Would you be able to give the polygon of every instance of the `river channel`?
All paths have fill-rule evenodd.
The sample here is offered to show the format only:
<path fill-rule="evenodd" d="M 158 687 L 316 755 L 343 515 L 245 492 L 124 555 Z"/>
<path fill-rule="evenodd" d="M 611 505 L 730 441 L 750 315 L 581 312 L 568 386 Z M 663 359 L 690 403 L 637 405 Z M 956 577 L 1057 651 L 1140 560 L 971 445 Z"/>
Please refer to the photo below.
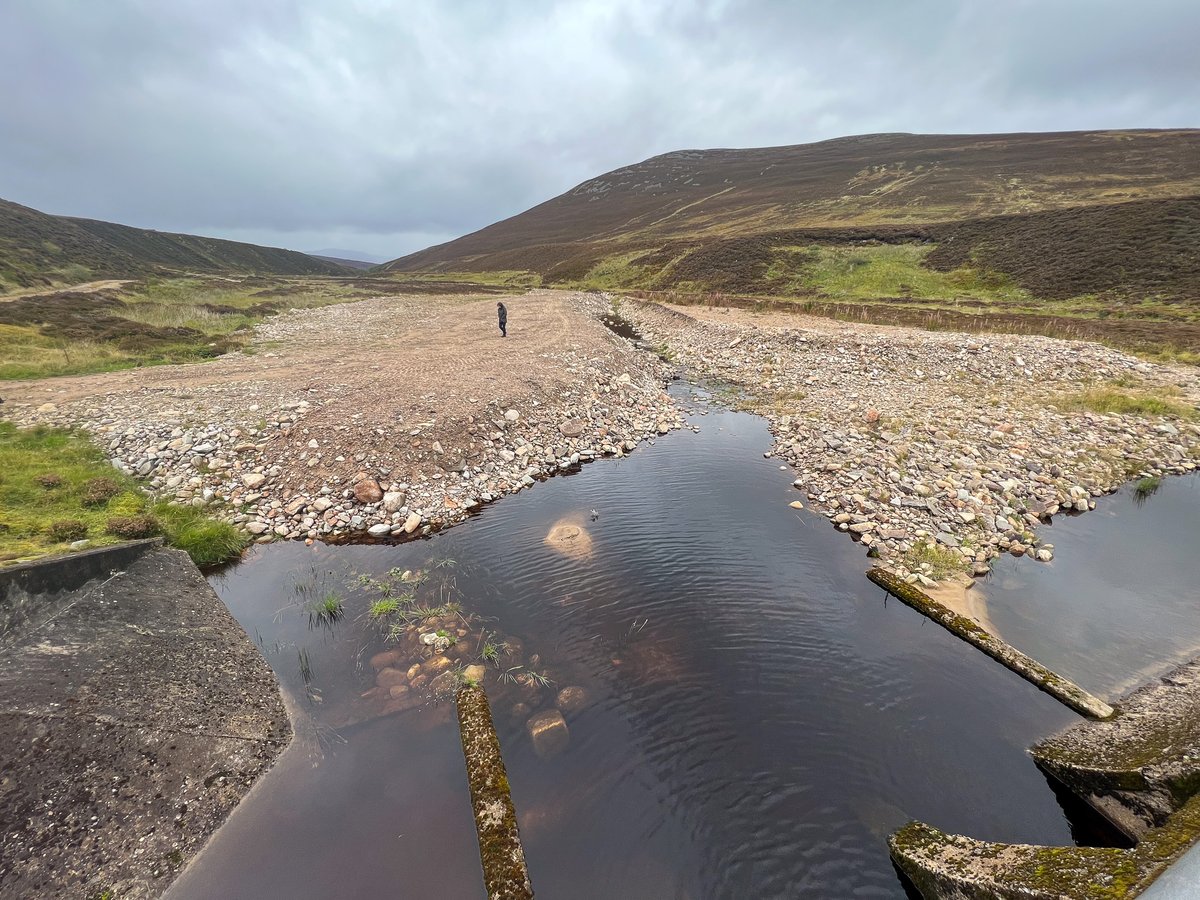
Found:
<path fill-rule="evenodd" d="M 467 615 L 523 645 L 523 667 L 553 681 L 520 709 L 502 689 L 503 659 L 489 665 L 487 678 L 533 885 L 539 898 L 650 900 L 677 898 L 904 898 L 907 894 L 887 856 L 886 836 L 911 818 L 983 839 L 1052 844 L 1115 842 L 1113 833 L 1051 787 L 1025 752 L 1029 744 L 1078 720 L 1072 712 L 870 584 L 863 549 L 817 514 L 792 508 L 791 474 L 763 455 L 772 441 L 762 418 L 721 408 L 692 385 L 673 388 L 700 431 L 673 433 L 623 459 L 597 462 L 489 506 L 467 523 L 424 540 L 398 545 L 263 545 L 210 582 L 269 660 L 300 710 L 318 724 L 318 739 L 290 748 L 168 894 L 171 900 L 201 898 L 484 897 L 462 757 L 450 703 L 424 702 L 412 709 L 346 724 L 346 704 L 374 685 L 367 606 L 374 595 L 360 580 L 405 570 L 430 573 Z M 1108 699 L 1191 655 L 1199 648 L 1200 478 L 1172 479 L 1140 504 L 1128 491 L 1100 500 L 1096 511 L 1046 527 L 1057 554 L 1050 565 L 1006 557 L 977 588 L 1003 638 Z M 551 759 L 538 756 L 526 730 L 527 713 L 568 685 L 583 687 L 589 702 L 567 717 L 569 745 Z M 331 593 L 345 600 L 337 621 L 314 619 L 306 603 Z M 582 532 L 567 554 L 545 537 L 564 521 Z"/>

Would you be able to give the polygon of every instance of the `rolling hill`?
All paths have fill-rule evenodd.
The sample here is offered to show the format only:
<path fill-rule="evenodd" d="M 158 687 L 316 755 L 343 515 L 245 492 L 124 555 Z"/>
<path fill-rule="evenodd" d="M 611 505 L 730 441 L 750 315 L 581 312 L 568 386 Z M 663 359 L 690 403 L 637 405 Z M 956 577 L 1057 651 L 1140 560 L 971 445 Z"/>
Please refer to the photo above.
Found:
<path fill-rule="evenodd" d="M 345 275 L 350 271 L 342 266 L 294 251 L 191 235 L 167 233 L 93 220 L 50 215 L 15 203 L 0 200 L 0 292 L 6 288 L 43 286 L 100 278 L 135 277 L 154 273 L 171 272 L 300 275 Z"/>
<path fill-rule="evenodd" d="M 403 273 L 534 273 L 549 284 L 843 298 L 895 297 L 928 300 L 1058 299 L 1101 295 L 1200 300 L 1200 130 L 1140 130 L 963 136 L 883 134 L 764 149 L 679 151 L 600 175 L 545 203 L 469 235 L 395 260 L 382 268 Z"/>

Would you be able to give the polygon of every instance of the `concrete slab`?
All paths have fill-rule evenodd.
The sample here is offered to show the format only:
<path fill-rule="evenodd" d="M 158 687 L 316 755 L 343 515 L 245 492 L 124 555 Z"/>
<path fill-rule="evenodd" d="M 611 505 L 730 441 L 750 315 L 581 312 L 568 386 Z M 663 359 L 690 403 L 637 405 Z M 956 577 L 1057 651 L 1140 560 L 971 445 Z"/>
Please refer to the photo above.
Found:
<path fill-rule="evenodd" d="M 152 546 L 93 557 L 73 566 L 70 558 L 50 561 L 36 573 L 0 573 L 0 606 L 6 610 L 0 649 L 0 893 L 6 898 L 117 896 L 123 898 L 157 897 L 288 742 L 291 732 L 274 674 L 185 553 Z"/>

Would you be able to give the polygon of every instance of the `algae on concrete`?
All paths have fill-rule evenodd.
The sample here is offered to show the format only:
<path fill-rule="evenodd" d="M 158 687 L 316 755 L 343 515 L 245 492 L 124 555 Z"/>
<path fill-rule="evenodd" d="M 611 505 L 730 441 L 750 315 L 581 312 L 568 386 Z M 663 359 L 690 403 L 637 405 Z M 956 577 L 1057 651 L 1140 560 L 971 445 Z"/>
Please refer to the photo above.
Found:
<path fill-rule="evenodd" d="M 1099 719 L 1105 719 L 1114 715 L 1114 709 L 1108 704 L 1014 648 L 1006 642 L 991 634 L 974 621 L 951 610 L 938 602 L 913 585 L 907 583 L 892 571 L 877 567 L 866 572 L 869 578 L 894 596 L 963 640 L 969 643 L 1039 688 L 1081 714 Z"/>

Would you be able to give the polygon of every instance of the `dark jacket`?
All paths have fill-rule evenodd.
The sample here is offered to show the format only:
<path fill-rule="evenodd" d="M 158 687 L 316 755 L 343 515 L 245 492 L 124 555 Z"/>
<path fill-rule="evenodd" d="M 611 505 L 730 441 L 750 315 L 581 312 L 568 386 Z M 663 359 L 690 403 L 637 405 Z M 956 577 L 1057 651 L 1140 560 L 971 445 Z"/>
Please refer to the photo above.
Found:
<path fill-rule="evenodd" d="M 507 322 L 507 310 L 503 303 L 499 304 L 497 309 L 499 322 L 502 326 Z"/>

